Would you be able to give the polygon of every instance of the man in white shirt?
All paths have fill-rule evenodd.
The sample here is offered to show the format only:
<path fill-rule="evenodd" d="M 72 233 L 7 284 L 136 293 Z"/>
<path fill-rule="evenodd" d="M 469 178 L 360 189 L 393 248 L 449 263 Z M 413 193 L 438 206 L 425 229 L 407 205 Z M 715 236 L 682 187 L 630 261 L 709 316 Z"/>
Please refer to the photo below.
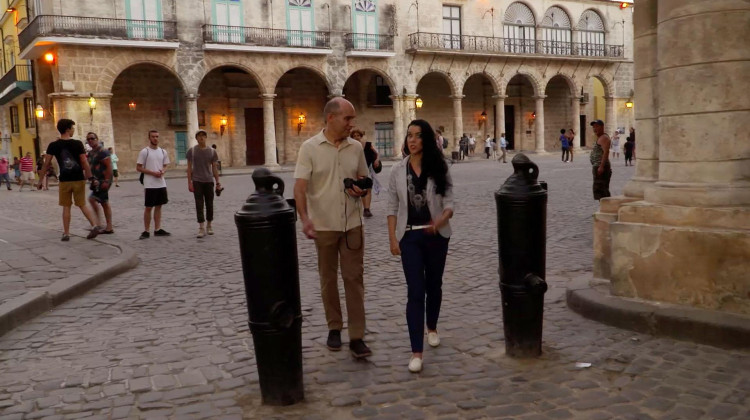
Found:
<path fill-rule="evenodd" d="M 154 232 L 154 236 L 170 236 L 170 233 L 161 228 L 161 206 L 168 203 L 167 186 L 164 177 L 167 167 L 170 162 L 167 152 L 158 146 L 159 134 L 158 130 L 150 130 L 148 134 L 149 141 L 149 145 L 140 151 L 137 160 L 137 165 L 136 170 L 142 174 L 143 178 L 142 182 L 145 188 L 144 230 L 138 239 L 148 239 L 150 235 L 151 214 L 153 208 Z"/>
<path fill-rule="evenodd" d="M 473 156 L 475 151 L 476 143 L 476 139 L 472 134 L 469 138 L 469 156 Z"/>

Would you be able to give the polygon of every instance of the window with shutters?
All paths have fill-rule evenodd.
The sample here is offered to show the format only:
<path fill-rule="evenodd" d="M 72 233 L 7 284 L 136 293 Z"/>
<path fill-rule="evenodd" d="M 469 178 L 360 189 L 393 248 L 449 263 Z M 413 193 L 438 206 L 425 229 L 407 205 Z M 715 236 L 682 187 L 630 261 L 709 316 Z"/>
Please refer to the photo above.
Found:
<path fill-rule="evenodd" d="M 506 10 L 503 25 L 503 33 L 506 52 L 521 53 L 535 53 L 536 35 L 536 22 L 533 12 L 525 4 L 518 2 L 514 2 Z"/>
<path fill-rule="evenodd" d="M 460 6 L 447 6 L 443 5 L 443 44 L 444 48 L 453 49 L 461 49 L 461 10 Z"/>
<path fill-rule="evenodd" d="M 126 12 L 128 37 L 138 39 L 163 39 L 162 7 L 161 0 L 126 0 Z"/>
<path fill-rule="evenodd" d="M 214 32 L 213 36 L 216 42 L 229 43 L 243 43 L 243 16 L 241 0 L 213 0 L 213 7 L 212 12 L 213 16 Z"/>
<path fill-rule="evenodd" d="M 289 45 L 294 46 L 304 46 L 309 47 L 314 46 L 314 34 L 312 33 L 314 26 L 314 13 L 312 0 L 287 0 L 287 29 L 289 30 L 288 39 Z"/>

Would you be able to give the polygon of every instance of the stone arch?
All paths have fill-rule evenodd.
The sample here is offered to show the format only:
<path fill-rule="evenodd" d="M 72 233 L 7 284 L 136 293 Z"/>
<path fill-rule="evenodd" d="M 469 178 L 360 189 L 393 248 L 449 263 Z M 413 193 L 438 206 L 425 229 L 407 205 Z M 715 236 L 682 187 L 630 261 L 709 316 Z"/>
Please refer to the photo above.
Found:
<path fill-rule="evenodd" d="M 134 60 L 125 54 L 121 54 L 109 62 L 100 72 L 101 76 L 98 81 L 96 87 L 96 92 L 111 92 L 114 83 L 118 76 L 131 67 L 141 64 L 149 64 L 157 66 L 167 71 L 175 77 L 179 82 L 183 90 L 187 92 L 185 81 L 175 69 L 173 60 L 166 60 L 162 61 L 153 59 Z"/>
<path fill-rule="evenodd" d="M 545 89 L 552 79 L 556 77 L 560 77 L 566 81 L 569 87 L 571 92 L 571 96 L 575 97 L 579 96 L 580 86 L 577 85 L 572 77 L 572 76 L 562 73 L 557 73 L 552 75 L 544 81 Z"/>
<path fill-rule="evenodd" d="M 518 75 L 524 76 L 531 84 L 534 90 L 534 96 L 539 96 L 543 94 L 545 85 L 542 85 L 540 79 L 528 70 L 520 70 L 519 70 L 510 75 L 503 79 L 502 83 L 503 89 L 502 94 L 505 95 L 508 85 L 513 78 Z"/>
<path fill-rule="evenodd" d="M 206 76 L 213 71 L 222 67 L 233 67 L 241 70 L 250 75 L 258 86 L 261 93 L 268 93 L 263 80 L 258 73 L 242 63 L 235 61 L 226 61 L 218 62 L 206 60 L 206 65 L 202 74 L 196 87 L 196 93 Z"/>
<path fill-rule="evenodd" d="M 497 95 L 501 94 L 501 87 L 502 83 L 495 76 L 490 73 L 486 72 L 475 72 L 471 73 L 460 81 L 461 91 L 463 93 L 464 88 L 468 80 L 477 75 L 480 75 L 484 77 L 489 81 L 492 86 L 494 94 Z"/>
<path fill-rule="evenodd" d="M 272 85 L 274 87 L 265 93 L 273 94 L 278 86 L 278 84 L 282 77 L 291 71 L 297 69 L 303 69 L 308 70 L 319 76 L 323 81 L 328 91 L 329 95 L 332 95 L 337 93 L 340 94 L 340 90 L 337 92 L 334 88 L 333 84 L 327 76 L 324 71 L 316 67 L 304 64 L 295 64 L 286 68 L 279 72 L 276 72 L 275 79 Z"/>
<path fill-rule="evenodd" d="M 360 71 L 371 71 L 384 78 L 384 79 L 391 89 L 394 94 L 398 92 L 399 87 L 396 83 L 394 79 L 390 76 L 386 70 L 377 67 L 366 65 L 360 67 L 358 66 L 352 66 L 350 65 L 347 73 L 346 80 L 344 84 L 356 73 Z"/>
<path fill-rule="evenodd" d="M 435 69 L 431 69 L 421 74 L 415 78 L 416 82 L 414 85 L 414 89 L 415 91 L 421 80 L 428 75 L 433 73 L 438 74 L 446 81 L 449 86 L 451 90 L 451 96 L 460 94 L 460 90 L 458 88 L 458 84 L 449 72 L 443 70 Z"/>
<path fill-rule="evenodd" d="M 604 88 L 605 92 L 605 96 L 610 97 L 614 97 L 614 80 L 611 79 L 602 74 L 597 74 L 599 75 L 595 75 L 589 76 L 595 78 L 601 82 Z"/>

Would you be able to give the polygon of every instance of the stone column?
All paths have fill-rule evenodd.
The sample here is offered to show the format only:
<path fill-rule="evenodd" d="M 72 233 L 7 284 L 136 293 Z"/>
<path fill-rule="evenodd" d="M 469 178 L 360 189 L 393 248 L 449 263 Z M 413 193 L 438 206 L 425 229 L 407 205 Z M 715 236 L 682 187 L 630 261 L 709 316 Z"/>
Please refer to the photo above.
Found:
<path fill-rule="evenodd" d="M 394 118 L 393 121 L 394 130 L 393 155 L 395 157 L 402 157 L 402 149 L 405 136 L 405 131 L 403 111 L 403 100 L 400 96 L 394 95 L 390 95 L 393 105 Z"/>
<path fill-rule="evenodd" d="M 274 102 L 275 94 L 261 94 L 260 96 L 263 101 L 264 138 L 264 166 L 271 169 L 280 167 L 279 166 L 276 155 L 276 140 L 275 129 L 274 106 Z"/>
<path fill-rule="evenodd" d="M 645 189 L 655 183 L 658 178 L 659 168 L 658 104 L 657 43 L 657 0 L 639 0 L 638 7 L 633 8 L 634 18 L 634 54 L 635 58 L 634 75 L 635 106 L 634 107 L 636 131 L 636 168 L 635 175 L 626 185 L 623 192 L 626 197 L 643 198 Z M 627 127 L 626 135 L 629 135 L 629 127 Z"/>
<path fill-rule="evenodd" d="M 572 117 L 571 126 L 575 132 L 575 135 L 573 141 L 573 149 L 577 151 L 580 150 L 580 134 L 581 130 L 580 123 L 580 101 L 581 97 L 577 96 L 573 96 L 571 100 L 572 100 L 571 106 L 572 110 Z"/>
<path fill-rule="evenodd" d="M 614 294 L 695 306 L 713 310 L 750 315 L 749 279 L 750 263 L 750 143 L 745 140 L 750 127 L 750 50 L 746 47 L 750 34 L 750 5 L 744 0 L 706 1 L 702 0 L 658 1 L 639 0 L 635 11 L 644 15 L 636 16 L 636 71 L 637 159 L 658 160 L 658 181 L 643 188 L 643 200 L 624 205 L 612 213 L 616 221 L 611 224 L 611 285 Z M 655 35 L 649 37 L 658 51 L 647 48 L 640 16 L 646 16 L 657 22 Z M 641 125 L 644 117 L 654 117 L 643 113 L 644 106 L 658 112 L 658 122 L 646 121 L 646 130 Z M 657 126 L 659 142 L 648 137 L 651 126 Z M 657 77 L 647 76 L 657 66 Z M 648 149 L 658 143 L 658 153 Z M 705 75 L 705 83 L 694 83 Z M 705 48 L 706 40 L 710 40 L 711 48 Z"/>
<path fill-rule="evenodd" d="M 188 94 L 186 97 L 186 109 L 187 131 L 188 149 L 198 144 L 195 135 L 199 128 L 198 106 L 197 103 L 198 95 L 194 94 Z"/>
<path fill-rule="evenodd" d="M 454 95 L 449 97 L 453 100 L 453 109 L 454 113 L 453 117 L 454 121 L 454 138 L 452 139 L 453 143 L 451 149 L 453 151 L 459 151 L 459 140 L 463 134 L 463 125 L 462 104 L 462 100 L 465 95 Z"/>
<path fill-rule="evenodd" d="M 535 122 L 535 153 L 545 153 L 545 143 L 544 110 L 544 98 L 547 96 L 534 96 L 535 102 L 535 111 L 536 115 Z"/>
<path fill-rule="evenodd" d="M 498 143 L 501 136 L 505 131 L 505 115 L 504 111 L 505 101 L 506 95 L 496 95 L 492 97 L 495 99 L 495 131 L 494 136 Z"/>
<path fill-rule="evenodd" d="M 612 96 L 605 96 L 605 133 L 609 134 L 610 138 L 614 136 L 615 130 L 617 130 L 617 125 L 615 109 L 615 98 Z"/>

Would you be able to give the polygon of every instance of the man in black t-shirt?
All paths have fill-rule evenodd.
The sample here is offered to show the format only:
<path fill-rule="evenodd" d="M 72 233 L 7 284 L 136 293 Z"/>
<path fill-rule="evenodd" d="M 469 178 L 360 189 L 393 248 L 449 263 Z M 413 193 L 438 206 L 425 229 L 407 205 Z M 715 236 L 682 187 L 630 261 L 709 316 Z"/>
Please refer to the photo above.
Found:
<path fill-rule="evenodd" d="M 82 142 L 71 138 L 75 130 L 75 122 L 68 119 L 60 119 L 57 124 L 57 128 L 60 135 L 59 139 L 49 144 L 46 153 L 42 173 L 46 173 L 51 162 L 52 156 L 56 158 L 60 169 L 59 182 L 59 203 L 63 208 L 63 227 L 64 231 L 61 241 L 69 241 L 69 230 L 71 218 L 71 207 L 73 203 L 80 208 L 92 228 L 86 239 L 94 239 L 100 232 L 91 209 L 86 206 L 85 187 L 87 178 L 91 179 L 91 173 Z M 41 180 L 37 188 L 41 190 L 42 186 Z"/>

